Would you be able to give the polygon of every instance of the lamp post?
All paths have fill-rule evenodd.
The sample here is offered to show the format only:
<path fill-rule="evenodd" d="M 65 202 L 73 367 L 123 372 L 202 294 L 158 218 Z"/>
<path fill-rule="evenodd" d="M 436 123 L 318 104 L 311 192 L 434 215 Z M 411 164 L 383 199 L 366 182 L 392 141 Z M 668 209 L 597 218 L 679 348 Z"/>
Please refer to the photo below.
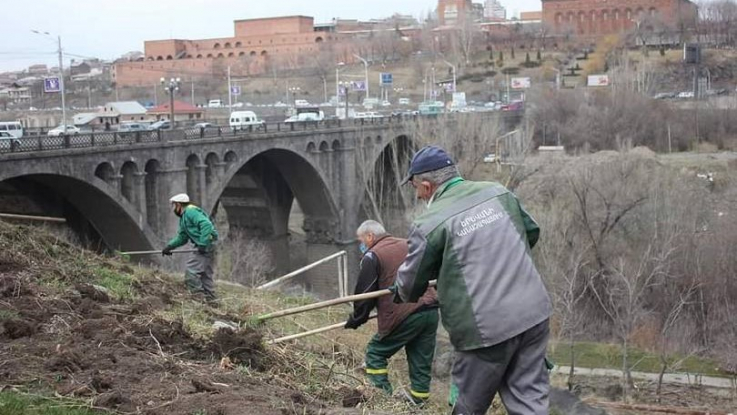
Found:
<path fill-rule="evenodd" d="M 352 84 L 348 81 L 341 81 L 339 85 L 340 85 L 339 88 L 343 90 L 345 96 L 344 119 L 348 119 L 349 117 L 349 89 L 351 85 Z"/>
<path fill-rule="evenodd" d="M 66 114 L 65 95 L 64 73 L 63 60 L 63 52 L 62 48 L 61 37 L 57 36 L 57 41 L 58 47 L 57 52 L 58 52 L 60 87 L 61 100 L 62 116 L 62 128 L 63 134 L 66 134 L 67 120 Z M 49 37 L 53 39 L 53 36 L 48 32 L 43 32 L 35 30 L 32 30 L 33 33 Z"/>
<path fill-rule="evenodd" d="M 336 91 L 336 115 L 338 115 L 338 109 L 340 106 L 340 70 L 345 64 L 344 62 L 340 62 L 336 64 L 336 75 L 335 79 Z"/>
<path fill-rule="evenodd" d="M 179 91 L 179 86 L 181 82 L 181 78 L 171 78 L 168 82 L 163 76 L 160 80 L 161 85 L 169 95 L 170 101 L 170 120 L 171 128 L 174 128 L 175 122 L 174 113 L 175 115 L 174 106 L 174 97 L 176 92 Z"/>
<path fill-rule="evenodd" d="M 301 90 L 301 88 L 299 87 L 291 87 L 287 90 L 292 93 L 292 98 L 294 102 L 294 106 L 296 107 L 297 105 L 296 103 L 297 99 L 297 95 Z"/>
<path fill-rule="evenodd" d="M 356 54 L 354 54 L 355 57 L 360 60 L 364 65 L 365 69 L 365 73 L 366 93 L 366 98 L 370 98 L 369 78 L 368 75 L 368 61 L 365 59 Z"/>
<path fill-rule="evenodd" d="M 442 61 L 452 69 L 452 75 L 453 79 L 452 84 L 454 93 L 458 91 L 456 89 L 457 85 L 456 66 L 451 63 L 445 59 Z"/>

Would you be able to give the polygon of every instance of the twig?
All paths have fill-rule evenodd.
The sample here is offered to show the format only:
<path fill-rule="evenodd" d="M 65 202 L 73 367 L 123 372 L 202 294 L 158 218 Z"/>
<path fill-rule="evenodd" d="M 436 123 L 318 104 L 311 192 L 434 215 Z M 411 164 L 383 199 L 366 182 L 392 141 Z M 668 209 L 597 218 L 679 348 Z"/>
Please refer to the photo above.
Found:
<path fill-rule="evenodd" d="M 161 357 L 165 357 L 165 355 L 163 351 L 160 343 L 153 334 L 150 328 L 149 329 L 149 333 L 151 338 L 155 341 L 159 351 Z"/>

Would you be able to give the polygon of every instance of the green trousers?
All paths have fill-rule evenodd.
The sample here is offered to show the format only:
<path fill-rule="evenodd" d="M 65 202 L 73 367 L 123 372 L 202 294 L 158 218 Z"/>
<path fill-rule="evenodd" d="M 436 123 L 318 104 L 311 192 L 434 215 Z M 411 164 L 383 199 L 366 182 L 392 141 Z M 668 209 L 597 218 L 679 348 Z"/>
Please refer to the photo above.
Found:
<path fill-rule="evenodd" d="M 365 360 L 366 366 L 366 373 L 373 385 L 391 394 L 393 389 L 388 376 L 388 360 L 404 347 L 408 363 L 411 386 L 410 393 L 415 401 L 422 401 L 429 398 L 432 365 L 436 342 L 436 335 L 439 319 L 438 310 L 434 308 L 417 312 L 411 315 L 388 335 L 382 338 L 377 335 L 373 336 L 367 347 Z"/>

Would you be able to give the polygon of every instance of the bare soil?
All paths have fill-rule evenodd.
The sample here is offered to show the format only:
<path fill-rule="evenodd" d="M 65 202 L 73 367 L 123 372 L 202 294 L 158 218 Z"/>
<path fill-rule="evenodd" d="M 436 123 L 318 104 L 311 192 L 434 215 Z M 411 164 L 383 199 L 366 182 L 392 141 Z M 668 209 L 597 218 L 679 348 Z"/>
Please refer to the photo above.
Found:
<path fill-rule="evenodd" d="M 55 280 L 67 278 L 76 280 L 52 284 L 46 283 L 44 272 L 48 264 L 37 266 L 27 257 L 17 261 L 0 250 L 0 387 L 26 391 L 87 399 L 97 408 L 111 412 L 145 414 L 192 414 L 202 410 L 209 414 L 313 414 L 329 412 L 329 404 L 305 398 L 299 393 L 268 380 L 268 376 L 249 376 L 249 371 L 260 371 L 277 362 L 264 347 L 261 332 L 248 328 L 241 330 L 221 329 L 210 339 L 199 339 L 188 333 L 182 321 L 165 321 L 151 313 L 186 297 L 183 287 L 165 278 L 153 278 L 136 284 L 134 288 L 140 301 L 120 302 L 79 275 L 65 276 L 55 271 Z M 353 406 L 362 399 L 352 391 L 346 391 L 346 401 Z M 3 243 L 5 225 L 0 224 L 0 248 L 8 245 Z M 229 363 L 226 368 L 220 365 L 226 359 Z M 116 264 L 96 264 L 116 268 Z M 238 364 L 249 369 L 237 370 Z"/>

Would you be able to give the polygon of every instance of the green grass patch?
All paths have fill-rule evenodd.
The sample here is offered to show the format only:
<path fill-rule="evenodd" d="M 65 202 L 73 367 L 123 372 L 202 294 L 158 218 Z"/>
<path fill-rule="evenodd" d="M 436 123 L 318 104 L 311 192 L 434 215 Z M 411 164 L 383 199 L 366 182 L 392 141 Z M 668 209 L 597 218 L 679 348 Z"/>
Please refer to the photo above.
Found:
<path fill-rule="evenodd" d="M 94 275 L 94 283 L 108 289 L 111 296 L 120 301 L 129 301 L 135 299 L 136 297 L 133 286 L 135 281 L 135 277 L 131 275 L 120 273 L 110 269 L 104 268 L 98 268 L 93 271 Z"/>
<path fill-rule="evenodd" d="M 583 342 L 579 342 L 574 345 L 575 363 L 576 367 L 591 368 L 622 369 L 622 346 L 614 344 Z M 672 369 L 671 372 L 686 372 L 714 376 L 727 376 L 718 370 L 718 366 L 713 360 L 696 356 L 684 356 L 674 355 L 668 361 L 675 362 L 681 361 L 679 365 Z M 634 365 L 630 370 L 651 373 L 659 373 L 661 366 L 660 358 L 657 353 L 648 352 L 637 348 L 629 348 L 628 357 L 630 364 Z M 557 366 L 570 366 L 570 349 L 566 343 L 551 343 L 548 354 Z"/>
<path fill-rule="evenodd" d="M 63 400 L 33 395 L 29 395 L 15 392 L 0 392 L 0 415 L 93 415 L 95 412 L 87 408 L 87 404 L 72 400 Z"/>
<path fill-rule="evenodd" d="M 0 309 L 0 321 L 4 321 L 11 320 L 15 319 L 19 317 L 19 315 L 16 311 L 12 310 L 4 309 Z"/>

